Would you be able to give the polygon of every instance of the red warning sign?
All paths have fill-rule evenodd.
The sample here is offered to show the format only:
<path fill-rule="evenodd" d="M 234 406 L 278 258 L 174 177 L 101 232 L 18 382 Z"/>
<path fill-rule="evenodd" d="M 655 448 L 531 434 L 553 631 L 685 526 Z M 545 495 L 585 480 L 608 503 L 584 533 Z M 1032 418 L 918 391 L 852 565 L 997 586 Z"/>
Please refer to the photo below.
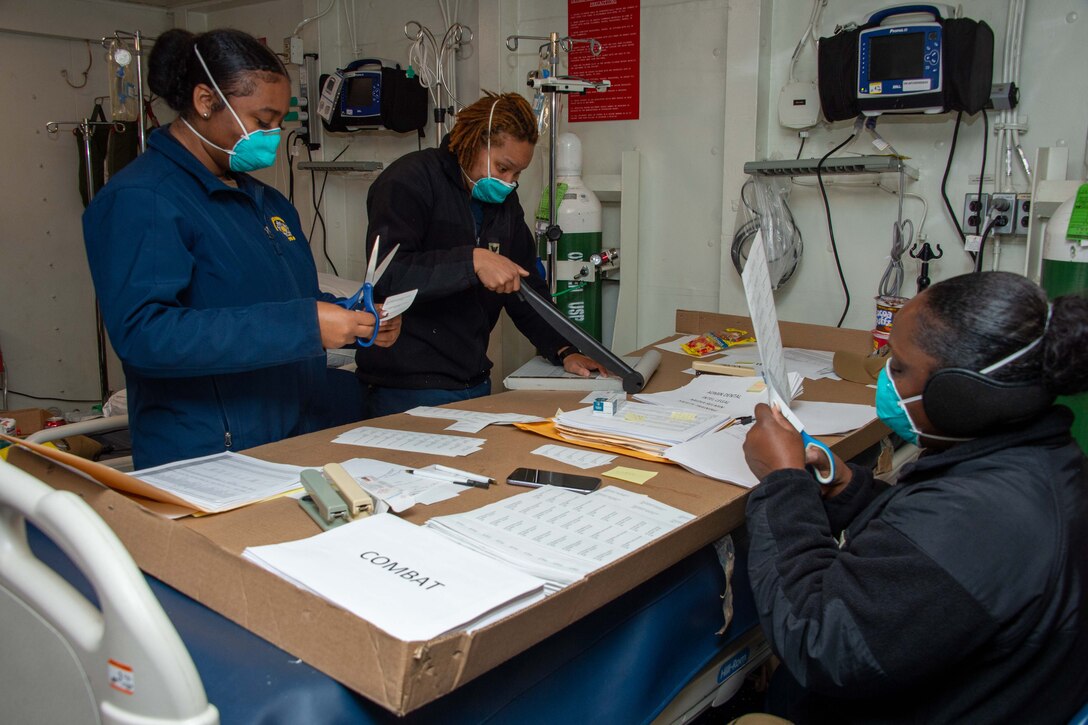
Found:
<path fill-rule="evenodd" d="M 568 36 L 578 40 L 594 38 L 602 44 L 602 50 L 599 56 L 592 56 L 588 43 L 576 43 L 569 54 L 568 71 L 571 76 L 593 81 L 609 80 L 612 86 L 604 93 L 591 90 L 583 94 L 569 95 L 568 118 L 569 122 L 639 119 L 640 39 L 640 0 L 568 0 Z"/>

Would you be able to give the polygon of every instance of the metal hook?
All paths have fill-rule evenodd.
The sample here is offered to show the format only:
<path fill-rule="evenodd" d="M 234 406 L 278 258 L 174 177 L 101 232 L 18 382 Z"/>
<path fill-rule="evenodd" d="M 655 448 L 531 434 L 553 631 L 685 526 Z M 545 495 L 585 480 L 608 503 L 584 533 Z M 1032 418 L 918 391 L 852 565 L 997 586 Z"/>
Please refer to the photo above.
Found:
<path fill-rule="evenodd" d="M 598 56 L 602 50 L 601 44 L 595 38 L 585 39 L 578 39 L 567 36 L 559 40 L 560 48 L 566 52 L 571 52 L 577 43 L 588 43 L 590 52 L 594 56 Z"/>
<path fill-rule="evenodd" d="M 82 73 L 83 79 L 83 83 L 79 85 L 76 85 L 71 82 L 69 78 L 67 69 L 62 69 L 60 72 L 66 83 L 73 89 L 80 89 L 86 86 L 88 81 L 88 74 L 93 64 L 93 58 L 91 50 L 90 41 L 85 41 L 87 50 L 88 60 L 87 68 Z"/>
<path fill-rule="evenodd" d="M 403 29 L 404 34 L 408 40 L 418 41 L 424 36 L 424 27 L 417 21 L 411 20 L 406 22 Z M 411 32 L 409 30 L 410 26 L 415 26 L 415 30 Z"/>

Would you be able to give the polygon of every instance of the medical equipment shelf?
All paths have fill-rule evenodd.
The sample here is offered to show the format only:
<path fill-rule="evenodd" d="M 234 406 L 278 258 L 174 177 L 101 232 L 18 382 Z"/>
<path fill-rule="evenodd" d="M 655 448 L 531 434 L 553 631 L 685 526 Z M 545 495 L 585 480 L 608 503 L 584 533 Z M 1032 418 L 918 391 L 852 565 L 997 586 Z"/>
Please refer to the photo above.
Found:
<path fill-rule="evenodd" d="M 918 169 L 903 163 L 898 157 L 882 155 L 856 156 L 833 157 L 826 159 L 820 167 L 820 173 L 825 174 L 892 173 L 899 173 L 901 164 L 906 176 L 916 181 L 919 177 Z M 770 176 L 794 176 L 815 175 L 820 162 L 818 158 L 805 159 L 771 160 L 745 162 L 743 169 L 746 174 Z"/>
<path fill-rule="evenodd" d="M 297 165 L 300 170 L 308 170 L 334 172 L 372 172 L 381 171 L 384 167 L 382 162 L 376 161 L 300 161 Z"/>

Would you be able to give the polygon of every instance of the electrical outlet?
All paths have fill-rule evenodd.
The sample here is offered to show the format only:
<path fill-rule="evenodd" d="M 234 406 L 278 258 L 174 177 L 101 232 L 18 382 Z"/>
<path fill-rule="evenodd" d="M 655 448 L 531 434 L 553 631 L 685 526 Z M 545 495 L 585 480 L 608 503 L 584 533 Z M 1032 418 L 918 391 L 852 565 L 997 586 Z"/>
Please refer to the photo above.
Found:
<path fill-rule="evenodd" d="M 287 58 L 289 63 L 296 65 L 302 65 L 304 56 L 303 42 L 301 37 L 297 36 L 291 36 L 284 39 L 284 54 Z"/>
<path fill-rule="evenodd" d="M 1031 200 L 1030 195 L 1025 194 L 1017 195 L 1016 210 L 1014 217 L 1015 227 L 1013 233 L 1017 235 L 1027 235 L 1030 220 L 1031 206 Z"/>
<path fill-rule="evenodd" d="M 989 210 L 989 203 L 990 195 L 985 193 L 981 195 L 981 202 L 979 195 L 975 193 L 965 194 L 964 213 L 961 219 L 962 231 L 969 234 L 981 234 L 985 224 L 986 216 Z"/>
<path fill-rule="evenodd" d="M 993 223 L 991 230 L 991 235 L 1010 235 L 1014 233 L 1016 222 L 1017 199 L 1015 193 L 996 193 L 990 196 L 988 214 Z"/>

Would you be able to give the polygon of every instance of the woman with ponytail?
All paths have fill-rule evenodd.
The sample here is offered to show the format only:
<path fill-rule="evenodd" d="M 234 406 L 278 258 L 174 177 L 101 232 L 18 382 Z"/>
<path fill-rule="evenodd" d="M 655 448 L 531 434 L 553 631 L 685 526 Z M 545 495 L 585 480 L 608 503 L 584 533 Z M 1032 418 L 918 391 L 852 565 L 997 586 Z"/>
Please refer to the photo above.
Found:
<path fill-rule="evenodd" d="M 383 296 L 418 288 L 418 297 L 406 313 L 402 338 L 394 350 L 357 349 L 357 373 L 366 401 L 365 415 L 372 417 L 397 413 L 421 405 L 437 405 L 489 394 L 491 363 L 486 354 L 491 333 L 503 309 L 540 352 L 567 371 L 585 376 L 602 368 L 560 336 L 515 293 L 525 283 L 547 296 L 547 285 L 537 271 L 535 243 L 516 193 L 517 179 L 532 160 L 538 133 L 533 111 L 521 94 L 489 94 L 459 111 L 453 130 L 439 147 L 411 153 L 392 163 L 371 186 L 367 200 L 367 255 L 380 238 L 381 253 L 399 243 L 398 253 L 376 288 Z"/>
<path fill-rule="evenodd" d="M 801 438 L 777 412 L 761 405 L 744 447 L 748 463 L 762 481 L 748 499 L 749 569 L 763 629 L 782 662 L 772 681 L 767 709 L 795 722 L 1066 723 L 1088 700 L 1088 462 L 1070 433 L 1073 416 L 1054 396 L 1088 391 L 1088 298 L 1071 294 L 1049 302 L 1043 290 L 1023 276 L 998 271 L 957 276 L 932 286 L 901 308 L 891 334 L 889 359 L 876 388 L 877 413 L 893 432 L 922 448 L 920 459 L 904 468 L 894 487 L 875 480 L 871 471 L 835 460 L 836 480 L 823 487 L 808 473 Z"/>
<path fill-rule="evenodd" d="M 197 35 L 175 28 L 158 37 L 149 56 L 149 87 L 177 113 L 176 121 L 150 134 L 147 151 L 110 180 L 83 214 L 86 251 L 106 329 L 125 370 L 135 466 L 139 468 L 230 450 L 238 450 L 347 422 L 331 388 L 333 380 L 326 368 L 325 348 L 344 346 L 374 333 L 373 316 L 335 306 L 333 297 L 319 293 L 314 262 L 295 210 L 279 192 L 248 174 L 273 164 L 280 144 L 280 125 L 289 107 L 290 88 L 286 70 L 276 55 L 253 37 L 235 30 L 215 30 Z M 377 345 L 391 345 L 399 331 L 399 320 L 381 323 Z"/>

